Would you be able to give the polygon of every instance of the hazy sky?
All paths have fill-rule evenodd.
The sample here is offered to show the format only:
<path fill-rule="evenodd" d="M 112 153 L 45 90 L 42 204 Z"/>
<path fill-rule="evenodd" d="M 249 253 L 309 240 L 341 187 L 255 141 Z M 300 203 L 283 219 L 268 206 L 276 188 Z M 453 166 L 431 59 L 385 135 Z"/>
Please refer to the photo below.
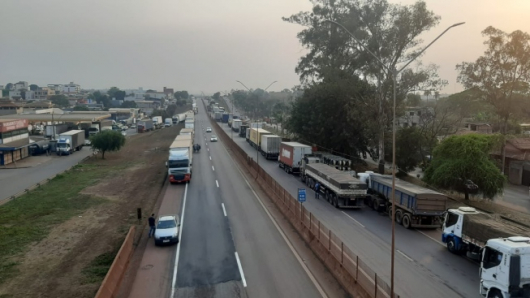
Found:
<path fill-rule="evenodd" d="M 37 84 L 76 82 L 84 88 L 107 88 L 114 86 L 124 89 L 141 87 L 161 90 L 164 86 L 196 93 L 202 91 L 209 93 L 242 88 L 235 80 L 240 80 L 250 88 L 264 88 L 274 81 L 279 81 L 268 90 L 277 91 L 300 84 L 294 69 L 304 50 L 295 35 L 303 28 L 283 21 L 280 17 L 303 11 L 311 10 L 312 5 L 308 0 L 69 0 L 2 0 L 0 12 L 0 84 L 22 80 Z M 450 93 L 462 90 L 456 82 L 455 64 L 464 61 L 474 61 L 484 50 L 481 31 L 491 25 L 508 32 L 519 29 L 530 33 L 530 0 L 428 0 L 427 7 L 442 17 L 440 25 L 424 35 L 425 42 L 429 41 L 451 24 L 464 21 L 465 25 L 453 29 L 431 47 L 422 59 L 425 64 L 432 63 L 440 65 L 440 76 L 450 82 L 445 92 Z M 413 4 L 414 0 L 390 1 L 394 3 Z"/>

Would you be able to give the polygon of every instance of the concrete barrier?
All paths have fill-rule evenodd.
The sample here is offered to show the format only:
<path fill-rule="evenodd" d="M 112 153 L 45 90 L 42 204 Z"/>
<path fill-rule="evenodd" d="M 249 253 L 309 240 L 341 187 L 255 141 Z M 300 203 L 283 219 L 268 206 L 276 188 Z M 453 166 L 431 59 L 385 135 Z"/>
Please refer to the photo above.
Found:
<path fill-rule="evenodd" d="M 98 298 L 111 298 L 116 297 L 120 288 L 120 285 L 128 266 L 132 255 L 134 251 L 134 245 L 133 247 L 135 232 L 135 226 L 131 226 L 127 235 L 109 270 L 106 275 L 95 297 Z"/>

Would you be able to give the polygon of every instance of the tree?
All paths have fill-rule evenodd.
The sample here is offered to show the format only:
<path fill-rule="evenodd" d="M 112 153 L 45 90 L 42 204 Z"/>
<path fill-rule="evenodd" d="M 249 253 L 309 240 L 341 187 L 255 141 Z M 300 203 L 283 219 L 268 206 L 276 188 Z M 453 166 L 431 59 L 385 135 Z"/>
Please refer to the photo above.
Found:
<path fill-rule="evenodd" d="M 125 101 L 121 104 L 121 108 L 137 108 L 137 105 L 135 101 Z"/>
<path fill-rule="evenodd" d="M 410 93 L 408 94 L 407 95 L 405 104 L 410 107 L 415 107 L 420 105 L 421 101 L 421 96 L 416 94 Z"/>
<path fill-rule="evenodd" d="M 397 173 L 402 175 L 410 172 L 415 169 L 418 164 L 422 161 L 422 153 L 421 149 L 423 141 L 423 138 L 418 128 L 416 127 L 407 127 L 398 130 L 396 134 L 396 164 L 399 172 Z M 388 140 L 387 147 L 391 149 L 391 141 L 389 137 Z"/>
<path fill-rule="evenodd" d="M 216 92 L 212 97 L 213 99 L 217 101 L 218 100 L 220 99 L 220 92 Z"/>
<path fill-rule="evenodd" d="M 518 30 L 509 34 L 490 26 L 481 32 L 487 39 L 484 43 L 487 47 L 485 53 L 474 62 L 463 62 L 456 67 L 459 72 L 458 81 L 467 89 L 475 88 L 481 99 L 494 107 L 495 112 L 500 118 L 502 122 L 501 133 L 504 137 L 507 133 L 508 123 L 512 115 L 522 108 L 522 102 L 524 99 L 524 95 L 530 91 L 530 34 Z M 502 160 L 504 172 L 504 155 Z"/>
<path fill-rule="evenodd" d="M 39 86 L 35 84 L 30 84 L 32 85 L 29 85 L 30 90 L 33 91 L 37 91 L 39 87 Z"/>
<path fill-rule="evenodd" d="M 68 99 L 65 95 L 54 95 L 50 97 L 51 102 L 55 105 L 62 108 L 65 108 L 70 106 L 70 103 Z"/>
<path fill-rule="evenodd" d="M 72 109 L 75 111 L 89 111 L 89 108 L 87 106 L 83 105 L 77 105 Z"/>
<path fill-rule="evenodd" d="M 126 141 L 125 135 L 124 137 L 121 132 L 117 131 L 110 130 L 106 130 L 93 135 L 90 139 L 92 148 L 101 151 L 102 155 L 102 159 L 106 159 L 104 158 L 105 152 L 110 151 L 119 151 L 124 145 Z"/>
<path fill-rule="evenodd" d="M 108 95 L 111 100 L 114 98 L 116 98 L 116 93 L 120 91 L 120 89 L 116 87 L 111 87 L 107 92 Z"/>
<path fill-rule="evenodd" d="M 11 83 L 9 83 L 5 85 L 5 90 L 6 90 L 10 91 L 13 87 L 13 84 Z"/>
<path fill-rule="evenodd" d="M 432 160 L 424 175 L 424 181 L 434 186 L 449 190 L 455 190 L 465 194 L 465 199 L 469 200 L 469 194 L 475 191 L 483 194 L 484 197 L 492 199 L 498 193 L 502 191 L 505 180 L 505 178 L 491 159 L 489 155 L 493 148 L 498 146 L 501 138 L 497 135 L 469 134 L 468 135 L 452 136 L 444 140 L 435 148 Z"/>
<path fill-rule="evenodd" d="M 418 37 L 438 24 L 440 18 L 428 10 L 424 1 L 419 1 L 409 6 L 391 4 L 386 0 L 345 0 L 341 1 L 313 0 L 314 7 L 311 12 L 301 12 L 283 20 L 307 27 L 298 34 L 301 43 L 308 49 L 308 53 L 302 58 L 295 69 L 303 83 L 322 80 L 339 68 L 350 75 L 354 74 L 364 78 L 376 87 L 377 93 L 372 98 L 368 98 L 362 109 L 376 115 L 365 124 L 378 129 L 378 135 L 371 144 L 380 148 L 372 156 L 376 158 L 384 156 L 384 135 L 391 133 L 392 121 L 392 75 L 384 70 L 379 61 L 372 56 L 370 52 L 375 54 L 387 69 L 396 69 L 399 64 L 409 60 L 419 53 L 422 40 Z M 397 80 L 397 105 L 401 104 L 412 88 L 424 89 L 439 89 L 442 81 L 437 77 L 437 67 L 431 66 L 426 68 L 406 69 Z M 344 25 L 360 43 L 355 42 L 348 33 L 338 26 L 325 22 L 325 20 L 332 20 Z M 368 47 L 368 51 L 361 45 Z"/>
<path fill-rule="evenodd" d="M 111 99 L 106 95 L 101 93 L 100 91 L 97 91 L 93 93 L 88 97 L 94 100 L 99 104 L 104 104 L 102 105 L 106 108 L 109 108 Z"/>

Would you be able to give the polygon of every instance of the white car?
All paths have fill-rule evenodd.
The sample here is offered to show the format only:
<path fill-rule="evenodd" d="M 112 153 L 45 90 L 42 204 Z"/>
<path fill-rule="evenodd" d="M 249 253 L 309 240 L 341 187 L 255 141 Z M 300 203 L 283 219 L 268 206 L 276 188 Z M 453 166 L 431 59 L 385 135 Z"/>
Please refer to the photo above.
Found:
<path fill-rule="evenodd" d="M 211 142 L 217 142 L 218 141 L 217 136 L 213 135 L 212 135 L 210 139 Z"/>
<path fill-rule="evenodd" d="M 212 131 L 211 127 L 207 127 L 206 130 L 206 132 L 212 132 Z"/>
<path fill-rule="evenodd" d="M 159 217 L 154 235 L 155 246 L 156 245 L 168 244 L 175 243 L 179 243 L 179 229 L 180 225 L 178 215 L 165 215 Z"/>

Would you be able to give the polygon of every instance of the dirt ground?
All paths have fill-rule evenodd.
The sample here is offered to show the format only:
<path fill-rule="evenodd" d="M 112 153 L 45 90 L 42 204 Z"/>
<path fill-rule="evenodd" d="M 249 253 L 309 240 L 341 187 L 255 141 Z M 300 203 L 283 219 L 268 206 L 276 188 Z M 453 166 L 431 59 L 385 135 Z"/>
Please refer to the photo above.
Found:
<path fill-rule="evenodd" d="M 105 153 L 106 160 L 102 160 L 100 155 L 96 158 L 89 159 L 86 163 L 110 168 L 106 175 L 95 185 L 85 188 L 79 195 L 95 195 L 106 199 L 105 203 L 92 207 L 77 217 L 72 218 L 54 227 L 45 239 L 31 246 L 22 257 L 18 256 L 20 274 L 0 286 L 0 297 L 74 297 L 78 298 L 93 297 L 99 288 L 101 280 L 88 280 L 83 271 L 95 259 L 102 254 L 116 252 L 124 238 L 130 226 L 139 223 L 137 219 L 137 208 L 142 208 L 144 219 L 141 223 L 143 225 L 154 206 L 165 181 L 166 175 L 164 164 L 167 157 L 167 149 L 184 124 L 129 137 L 124 147 L 118 152 Z"/>

